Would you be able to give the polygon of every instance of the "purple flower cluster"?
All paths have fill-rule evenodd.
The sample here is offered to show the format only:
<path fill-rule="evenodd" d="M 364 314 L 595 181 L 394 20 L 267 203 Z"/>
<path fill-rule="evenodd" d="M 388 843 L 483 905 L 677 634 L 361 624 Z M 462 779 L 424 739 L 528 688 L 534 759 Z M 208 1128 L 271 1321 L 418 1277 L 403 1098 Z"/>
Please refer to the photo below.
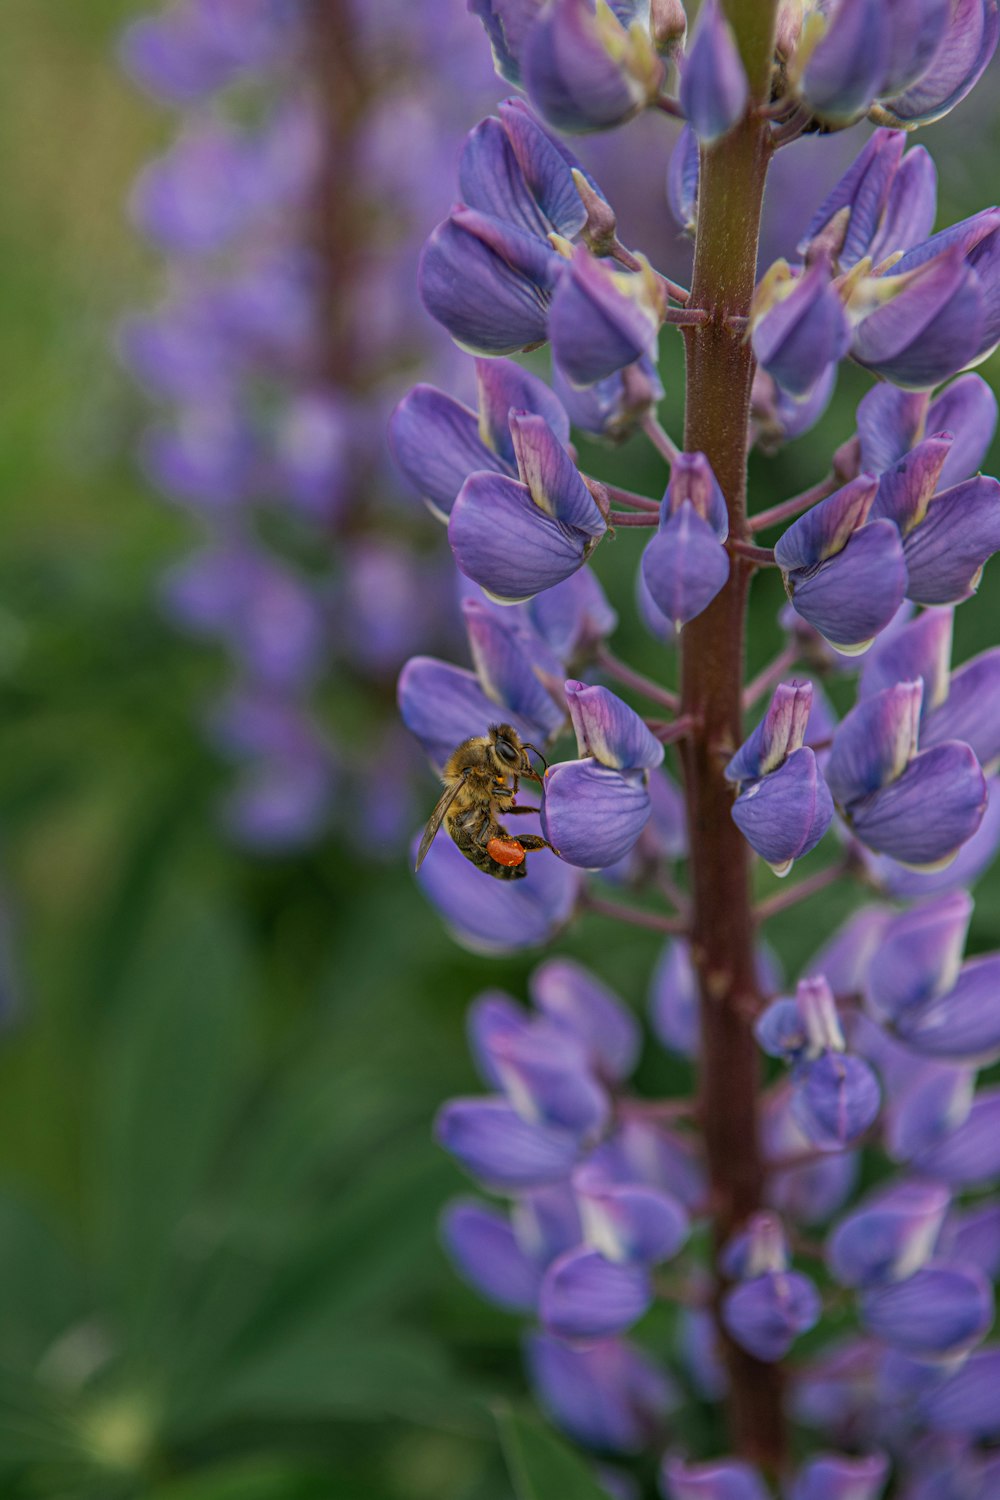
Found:
<path fill-rule="evenodd" d="M 458 373 L 454 352 L 407 296 L 421 242 L 433 222 L 435 186 L 452 172 L 454 133 L 497 94 L 472 21 L 449 4 L 314 7 L 297 0 L 178 0 L 126 29 L 120 51 L 127 72 L 158 100 L 182 111 L 177 138 L 134 184 L 132 221 L 169 263 L 162 304 L 129 320 L 122 333 L 122 357 L 163 409 L 142 438 L 141 463 L 154 485 L 192 517 L 198 544 L 164 581 L 165 606 L 183 629 L 221 644 L 231 660 L 236 680 L 209 717 L 210 738 L 239 771 L 224 808 L 224 820 L 237 840 L 260 851 L 294 848 L 317 839 L 336 816 L 353 825 L 367 849 L 397 847 L 412 814 L 410 750 L 379 705 L 414 640 L 431 645 L 450 637 L 451 565 L 431 553 L 414 553 L 408 504 L 382 454 L 381 431 L 399 388 L 399 370 L 420 361 L 444 373 Z M 371 735 L 365 745 L 344 743 L 317 700 L 332 690 L 367 696 Z M 374 219 L 379 218 L 360 257 L 351 226 Z"/>
<path fill-rule="evenodd" d="M 973 881 L 1000 847 L 1000 649 L 952 668 L 952 620 L 1000 546 L 1000 483 L 977 472 L 996 429 L 997 400 L 973 367 L 1000 342 L 1000 211 L 992 208 L 935 235 L 935 167 L 904 133 L 945 113 L 968 94 L 995 52 L 1000 24 L 995 0 L 801 0 L 760 7 L 776 28 L 763 58 L 746 12 L 705 0 L 690 33 L 678 0 L 474 0 L 502 76 L 524 91 L 471 131 L 460 158 L 457 202 L 427 240 L 418 277 L 424 304 L 475 363 L 475 405 L 421 384 L 395 408 L 389 437 L 399 468 L 446 527 L 460 573 L 471 669 L 423 655 L 406 662 L 397 685 L 400 708 L 484 854 L 442 829 L 419 870 L 422 887 L 461 942 L 483 953 L 541 946 L 590 910 L 667 936 L 650 988 L 650 1024 L 660 1044 L 697 1075 L 693 1098 L 649 1099 L 629 1083 L 641 1046 L 635 1014 L 592 973 L 565 959 L 543 961 L 528 981 L 533 1010 L 490 990 L 472 1004 L 469 1042 L 488 1095 L 451 1101 L 438 1116 L 437 1139 L 496 1202 L 462 1200 L 447 1211 L 443 1236 L 460 1273 L 493 1302 L 536 1321 L 525 1354 L 540 1404 L 569 1435 L 599 1455 L 661 1450 L 666 1500 L 766 1500 L 779 1476 L 788 1500 L 901 1500 L 998 1494 L 993 1287 L 1000 1265 L 1000 1089 L 977 1086 L 977 1071 L 1000 1062 L 1000 956 L 964 956 Z M 685 119 L 668 180 L 670 203 L 686 229 L 721 236 L 696 263 L 690 293 L 621 241 L 610 197 L 556 134 L 617 127 L 649 107 Z M 772 152 L 867 118 L 877 126 L 809 224 L 797 226 L 798 255 L 769 266 L 735 312 L 725 259 L 740 250 L 718 206 L 758 193 Z M 749 517 L 739 476 L 752 440 L 770 452 L 820 419 L 844 358 L 877 376 L 824 480 Z M 635 560 L 636 596 L 649 633 L 681 656 L 679 694 L 636 672 L 607 645 L 618 623 L 592 568 L 638 528 L 653 533 Z M 758 933 L 761 923 L 843 877 L 878 893 L 823 945 L 790 989 Z M 614 441 L 641 431 L 669 469 L 661 496 L 645 496 L 584 472 L 572 429 Z M 771 566 L 785 583 L 787 646 L 750 685 L 741 683 L 743 611 L 753 572 Z M 688 342 L 688 452 L 659 425 L 656 354 L 672 328 Z M 546 759 L 544 774 L 493 763 L 475 806 L 452 752 L 473 755 L 492 723 Z M 678 1411 L 686 1393 L 728 1405 L 737 1455 L 705 1462 Z M 831 862 L 751 905 L 751 855 L 782 877 L 826 840 Z M 819 1444 L 794 1468 L 775 1429 L 794 1420 Z M 655 1302 L 674 1305 L 669 1337 L 655 1318 L 632 1333 Z M 490 850 L 516 853 L 528 815 L 519 879 Z M 607 885 L 667 906 L 609 899 Z"/>

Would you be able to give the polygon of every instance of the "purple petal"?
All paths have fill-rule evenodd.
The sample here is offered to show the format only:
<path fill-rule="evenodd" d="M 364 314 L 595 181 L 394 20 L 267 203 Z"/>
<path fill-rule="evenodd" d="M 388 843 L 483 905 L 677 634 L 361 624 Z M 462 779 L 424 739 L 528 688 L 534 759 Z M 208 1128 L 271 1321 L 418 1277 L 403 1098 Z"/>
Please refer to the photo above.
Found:
<path fill-rule="evenodd" d="M 946 1220 L 938 1245 L 938 1258 L 956 1264 L 970 1264 L 979 1268 L 989 1281 L 996 1281 L 1000 1275 L 1000 1203 L 995 1202 L 965 1210 L 954 1210 Z"/>
<path fill-rule="evenodd" d="M 918 1053 L 949 1061 L 984 1067 L 1000 1060 L 1000 957 L 987 957 L 969 961 L 962 969 L 951 989 L 899 1018 L 896 1025 L 897 1034 Z"/>
<path fill-rule="evenodd" d="M 824 835 L 833 817 L 833 802 L 812 750 L 806 747 L 795 751 L 778 770 L 745 788 L 733 804 L 733 819 L 755 851 L 779 872 L 784 873 L 792 861 L 810 852 Z"/>
<path fill-rule="evenodd" d="M 1000 1404 L 996 1399 L 1000 1376 L 1000 1347 L 991 1347 L 974 1353 L 941 1383 L 932 1388 L 920 1401 L 920 1418 L 931 1432 L 956 1436 L 973 1441 L 980 1440 L 991 1441 L 1000 1436 Z M 989 1500 L 989 1491 L 983 1491 L 979 1500 Z"/>
<path fill-rule="evenodd" d="M 726 1460 L 700 1464 L 688 1464 L 679 1458 L 669 1456 L 664 1459 L 662 1475 L 664 1492 L 669 1500 L 768 1500 L 769 1493 L 757 1471 L 748 1464 L 737 1460 Z"/>
<path fill-rule="evenodd" d="M 449 1255 L 458 1272 L 485 1298 L 511 1311 L 530 1312 L 535 1308 L 541 1277 L 539 1269 L 520 1249 L 506 1216 L 497 1210 L 472 1200 L 451 1203 L 446 1210 L 442 1222 L 442 1236 Z"/>
<path fill-rule="evenodd" d="M 519 1245 L 537 1266 L 545 1268 L 562 1253 L 580 1244 L 582 1232 L 576 1201 L 569 1180 L 518 1194 L 511 1211 L 512 1222 Z"/>
<path fill-rule="evenodd" d="M 925 1264 L 932 1254 L 949 1205 L 949 1191 L 940 1184 L 903 1181 L 875 1193 L 834 1228 L 826 1247 L 827 1261 L 833 1275 L 844 1286 L 865 1287 L 906 1278 Z"/>
<path fill-rule="evenodd" d="M 616 1081 L 627 1079 L 636 1064 L 641 1044 L 641 1033 L 636 1020 L 618 996 L 582 965 L 565 958 L 552 958 L 535 969 L 529 979 L 531 1000 L 554 1024 L 580 1039 L 589 1050 L 593 1065 L 600 1075 Z"/>
<path fill-rule="evenodd" d="M 933 401 L 927 414 L 927 430 L 931 432 L 947 431 L 953 435 L 953 445 L 940 477 L 940 489 L 947 489 L 969 477 L 979 469 L 992 440 L 997 421 L 997 399 L 985 381 L 977 374 L 967 374 L 949 384 Z"/>
<path fill-rule="evenodd" d="M 854 533 L 865 524 L 879 485 L 873 474 L 861 474 L 804 514 L 781 537 L 775 547 L 775 559 L 785 573 L 808 569 L 842 551 Z"/>
<path fill-rule="evenodd" d="M 554 765 L 546 774 L 542 821 L 545 836 L 559 852 L 560 858 L 569 864 L 586 869 L 603 868 L 624 857 L 635 843 L 649 819 L 651 806 L 643 772 L 639 771 L 620 772 L 589 758 Z"/>
<path fill-rule="evenodd" d="M 854 328 L 851 353 L 858 362 L 899 385 L 917 390 L 932 386 L 963 369 L 981 353 L 986 320 L 986 300 L 981 281 L 967 265 L 960 245 L 911 270 L 902 270 L 903 261 L 884 279 L 886 291 L 893 293 L 891 299 L 863 318 Z"/>
<path fill-rule="evenodd" d="M 434 764 L 441 767 L 456 747 L 471 736 L 484 733 L 489 724 L 497 719 L 497 704 L 484 693 L 474 673 L 428 657 L 414 657 L 405 665 L 398 682 L 398 699 L 401 716 L 408 729 L 415 735 Z M 530 740 L 539 726 L 532 727 L 529 721 L 506 711 L 505 715 L 523 738 Z"/>
<path fill-rule="evenodd" d="M 842 806 L 848 806 L 901 776 L 916 752 L 923 685 L 920 681 L 900 683 L 862 700 L 844 719 L 836 733 L 824 770 L 826 779 L 834 796 Z"/>
<path fill-rule="evenodd" d="M 917 1164 L 922 1173 L 940 1178 L 954 1187 L 963 1188 L 991 1185 L 1000 1173 L 1000 1089 L 982 1090 L 975 1098 L 965 1120 L 935 1145 L 918 1157 Z"/>
<path fill-rule="evenodd" d="M 650 1019 L 654 1033 L 662 1045 L 684 1057 L 692 1059 L 698 1055 L 700 1030 L 698 986 L 689 946 L 684 939 L 670 939 L 664 947 L 653 974 L 650 987 Z"/>
<path fill-rule="evenodd" d="M 566 1130 L 580 1136 L 589 1136 L 600 1130 L 607 1121 L 610 1106 L 606 1092 L 588 1071 L 585 1053 L 567 1046 L 567 1039 L 554 1028 L 537 1027 L 515 1032 L 497 1033 L 491 1039 L 491 1053 L 504 1091 L 521 1116 L 531 1122 Z"/>
<path fill-rule="evenodd" d="M 920 604 L 947 604 L 960 602 L 975 593 L 984 564 L 1000 547 L 1000 482 L 992 478 L 976 477 L 933 497 L 921 524 L 905 539 L 904 548 L 908 578 L 907 597 Z"/>
<path fill-rule="evenodd" d="M 532 624 L 559 660 L 566 666 L 614 631 L 618 622 L 617 615 L 610 605 L 599 582 L 589 568 L 584 567 L 561 584 L 534 597 L 526 608 Z"/>
<path fill-rule="evenodd" d="M 889 25 L 883 0 L 840 0 L 825 33 L 810 55 L 800 86 L 800 92 L 811 111 L 825 121 L 835 124 L 845 124 L 865 113 L 873 101 L 889 65 L 890 57 Z"/>
<path fill-rule="evenodd" d="M 577 1155 L 577 1137 L 569 1132 L 527 1122 L 503 1099 L 484 1097 L 452 1100 L 439 1111 L 435 1125 L 435 1138 L 464 1168 L 485 1185 L 499 1191 L 524 1189 L 559 1181 L 568 1175 Z"/>
<path fill-rule="evenodd" d="M 550 224 L 562 235 L 572 239 L 586 224 L 587 214 L 573 176 L 574 170 L 580 171 L 599 198 L 604 198 L 598 186 L 563 142 L 546 131 L 523 99 L 515 98 L 500 103 L 498 112 L 524 178 Z"/>
<path fill-rule="evenodd" d="M 882 927 L 878 944 L 862 982 L 868 1008 L 875 1018 L 885 1023 L 901 1023 L 910 1010 L 950 989 L 958 976 L 973 904 L 966 891 L 957 891 L 933 901 L 926 902 L 896 916 Z"/>
<path fill-rule="evenodd" d="M 732 1287 L 724 1294 L 721 1311 L 722 1321 L 733 1340 L 756 1358 L 766 1362 L 776 1362 L 785 1356 L 798 1336 L 816 1325 L 821 1313 L 820 1297 L 812 1281 L 800 1273 L 792 1271 L 766 1273 Z"/>
<path fill-rule="evenodd" d="M 932 233 L 937 208 L 937 172 L 933 160 L 924 147 L 917 147 L 905 155 L 895 176 L 882 222 L 869 248 L 873 261 L 877 265 L 889 255 L 909 249 L 925 240 Z M 951 430 L 935 424 L 928 430 Z M 931 0 L 931 3 L 942 3 L 942 0 Z"/>
<path fill-rule="evenodd" d="M 895 522 L 904 538 L 924 519 L 930 498 L 938 487 L 940 475 L 949 454 L 952 440 L 949 434 L 938 434 L 919 443 L 895 465 L 883 474 L 871 513 L 872 518 L 885 518 Z"/>
<path fill-rule="evenodd" d="M 648 544 L 642 556 L 642 575 L 645 586 L 656 607 L 676 630 L 702 613 L 725 585 L 730 573 L 729 558 L 710 525 L 697 514 L 690 502 L 684 502 Z"/>
<path fill-rule="evenodd" d="M 1000 21 L 995 0 L 958 0 L 953 7 L 947 33 L 924 74 L 900 95 L 881 101 L 881 109 L 895 122 L 906 125 L 928 123 L 946 114 L 970 92 L 984 71 L 995 51 L 1000 30 Z"/>
<path fill-rule="evenodd" d="M 521 81 L 520 61 L 527 36 L 545 0 L 468 0 L 468 10 L 480 19 L 487 33 L 492 48 L 494 65 L 498 74 L 512 84 L 518 85 Z"/>
<path fill-rule="evenodd" d="M 519 601 L 562 582 L 584 564 L 588 539 L 585 533 L 563 524 L 537 506 L 526 486 L 501 474 L 483 472 L 471 476 L 463 486 L 453 506 L 449 522 L 449 541 L 459 569 L 493 596 L 502 600 Z"/>
<path fill-rule="evenodd" d="M 529 188 L 503 124 L 494 117 L 487 117 L 468 134 L 459 163 L 459 190 L 462 200 L 472 209 L 517 226 L 521 230 L 544 240 L 554 225 L 550 222 Z M 572 234 L 578 232 L 587 217 L 577 193 L 578 223 L 560 232 Z M 572 185 L 569 169 L 561 162 L 567 178 Z"/>
<path fill-rule="evenodd" d="M 502 882 L 476 870 L 447 836 L 438 836 L 419 871 L 418 882 L 432 903 L 437 907 L 456 940 L 476 952 L 503 953 L 539 946 L 550 941 L 569 921 L 580 892 L 580 874 L 545 850 L 528 855 L 526 877 Z M 534 833 L 539 830 L 534 819 L 519 819 L 517 832 Z"/>
<path fill-rule="evenodd" d="M 909 392 L 885 383 L 875 385 L 860 402 L 857 409 L 857 425 L 861 448 L 860 461 L 862 471 L 877 475 L 888 469 L 905 455 L 927 430 L 929 396 L 927 392 Z M 938 422 L 928 429 L 934 431 L 953 430 L 942 422 Z"/>
<path fill-rule="evenodd" d="M 655 1265 L 676 1255 L 690 1232 L 688 1215 L 678 1200 L 664 1190 L 640 1184 L 619 1184 L 608 1180 L 598 1167 L 584 1166 L 575 1173 L 573 1181 L 587 1243 L 610 1260 Z"/>
<path fill-rule="evenodd" d="M 952 740 L 916 755 L 899 778 L 851 808 L 851 827 L 858 838 L 869 847 L 909 866 L 933 865 L 952 856 L 980 827 L 988 799 L 985 779 L 973 753 L 968 746 Z"/>
<path fill-rule="evenodd" d="M 604 46 L 593 0 L 552 0 L 526 38 L 522 60 L 525 88 L 534 107 L 554 128 L 570 132 L 606 129 L 625 121 L 641 107 L 646 93 Z"/>
<path fill-rule="evenodd" d="M 890 1110 L 886 1124 L 886 1143 L 889 1154 L 896 1160 L 923 1160 L 941 1145 L 948 1146 L 948 1140 L 968 1118 L 973 1098 L 974 1078 L 969 1069 L 950 1065 L 920 1062 L 908 1049 L 900 1049 L 909 1066 L 909 1074 Z"/>
<path fill-rule="evenodd" d="M 880 1453 L 854 1458 L 826 1455 L 810 1460 L 798 1474 L 788 1500 L 879 1500 L 889 1476 L 889 1460 Z"/>
<path fill-rule="evenodd" d="M 933 1262 L 906 1280 L 864 1292 L 860 1300 L 860 1317 L 868 1331 L 901 1352 L 920 1358 L 937 1358 L 956 1355 L 967 1350 L 981 1339 L 990 1327 L 993 1315 L 993 1300 L 990 1287 L 982 1273 L 973 1268 L 960 1268 Z"/>
<path fill-rule="evenodd" d="M 531 1027 L 531 1019 L 523 1007 L 502 991 L 488 990 L 479 995 L 472 1003 L 467 1014 L 466 1031 L 470 1051 L 478 1072 L 484 1083 L 491 1089 L 499 1091 L 502 1086 L 492 1050 L 494 1041 L 502 1035 L 520 1035 Z"/>
<path fill-rule="evenodd" d="M 493 702 L 529 723 L 541 726 L 541 738 L 547 738 L 561 728 L 565 720 L 565 714 L 546 687 L 538 664 L 537 641 L 524 631 L 517 617 L 509 611 L 496 611 L 477 601 L 468 599 L 461 604 L 470 650 L 479 681 Z M 487 721 L 473 732 L 483 733 L 491 720 Z M 526 737 L 534 740 L 534 733 Z"/>
<path fill-rule="evenodd" d="M 652 734 L 640 716 L 611 691 L 602 686 L 590 686 L 571 679 L 565 683 L 566 698 L 581 757 L 590 756 L 607 766 L 620 770 L 652 769 L 660 765 L 664 758 L 664 747 Z"/>
<path fill-rule="evenodd" d="M 813 1145 L 822 1150 L 840 1150 L 858 1139 L 874 1122 L 878 1115 L 881 1099 L 878 1082 L 870 1067 L 862 1059 L 843 1053 L 829 1052 L 814 1061 L 803 1064 L 793 1081 L 792 1110 L 795 1119 Z"/>
<path fill-rule="evenodd" d="M 593 497 L 566 451 L 543 417 L 528 413 L 511 412 L 509 421 L 520 477 L 538 508 L 571 531 L 581 531 L 588 537 L 600 537 L 607 527 Z"/>
<path fill-rule="evenodd" d="M 475 363 L 479 417 L 479 434 L 482 442 L 499 457 L 512 474 L 516 467 L 515 448 L 510 429 L 510 415 L 512 411 L 531 413 L 543 418 L 559 444 L 564 447 L 568 444 L 570 432 L 567 415 L 559 399 L 545 382 L 513 362 L 505 359 L 477 359 Z M 492 465 L 476 464 L 473 468 L 480 469 Z"/>
<path fill-rule="evenodd" d="M 565 264 L 553 297 L 548 326 L 554 357 L 571 384 L 589 386 L 633 364 L 644 356 L 655 356 L 659 321 L 650 301 L 646 279 L 638 273 L 612 271 L 579 246 L 570 261 Z"/>
<path fill-rule="evenodd" d="M 560 1256 L 546 1271 L 540 1291 L 539 1306 L 541 1321 L 548 1331 L 564 1338 L 602 1338 L 623 1332 L 638 1320 L 652 1303 L 652 1289 L 648 1272 L 644 1265 L 609 1261 L 596 1251 L 582 1247 Z"/>
<path fill-rule="evenodd" d="M 849 269 L 867 254 L 880 224 L 906 143 L 905 133 L 880 129 L 875 131 L 816 212 L 798 246 L 799 253 L 804 256 L 815 238 L 829 225 L 834 216 L 845 208 L 850 209 L 847 228 L 837 259 L 841 269 Z"/>
<path fill-rule="evenodd" d="M 871 877 L 888 893 L 900 899 L 920 897 L 974 883 L 986 867 L 991 864 L 1000 844 L 1000 797 L 995 780 L 987 784 L 989 799 L 987 808 L 979 828 L 962 847 L 952 863 L 936 872 L 911 870 L 884 857 L 865 854 L 865 862 Z"/>
<path fill-rule="evenodd" d="M 725 498 L 709 462 L 703 453 L 679 453 L 673 463 L 669 482 L 661 509 L 660 530 L 665 530 L 669 526 L 670 518 L 678 512 L 687 500 L 701 518 L 709 524 L 719 542 L 726 542 L 729 532 L 728 511 Z"/>
<path fill-rule="evenodd" d="M 626 437 L 663 396 L 662 384 L 650 359 L 644 355 L 635 363 L 589 386 L 581 387 L 570 384 L 557 362 L 553 364 L 553 386 L 575 426 L 588 433 L 616 440 Z"/>
<path fill-rule="evenodd" d="M 669 162 L 667 180 L 667 198 L 673 216 L 682 229 L 693 232 L 697 213 L 697 199 L 700 163 L 698 138 L 691 126 L 686 123 L 673 147 Z"/>
<path fill-rule="evenodd" d="M 432 510 L 444 520 L 449 515 L 456 496 L 467 478 L 474 471 L 500 466 L 498 458 L 480 439 L 475 412 L 429 385 L 417 385 L 396 407 L 389 424 L 389 441 L 395 462 Z"/>
<path fill-rule="evenodd" d="M 788 587 L 797 612 L 810 622 L 838 650 L 851 654 L 864 649 L 892 620 L 908 586 L 903 547 L 896 528 L 890 521 L 873 521 L 852 535 L 844 549 L 811 572 L 790 574 Z"/>
<path fill-rule="evenodd" d="M 725 768 L 726 778 L 738 784 L 759 777 L 777 769 L 792 753 L 803 746 L 812 705 L 813 690 L 811 682 L 799 683 L 795 681 L 777 686 L 764 717 Z"/>
<path fill-rule="evenodd" d="M 702 145 L 710 145 L 724 136 L 738 123 L 747 106 L 749 87 L 734 33 L 716 0 L 707 0 L 699 12 L 697 25 L 681 70 L 680 105 L 688 122 Z"/>
<path fill-rule="evenodd" d="M 611 1339 L 576 1348 L 541 1332 L 530 1335 L 526 1351 L 532 1382 L 544 1408 L 565 1432 L 588 1447 L 629 1453 L 639 1451 L 661 1430 L 663 1416 L 676 1405 L 678 1394 L 659 1364 L 622 1339 Z"/>
<path fill-rule="evenodd" d="M 899 683 L 923 680 L 922 709 L 925 719 L 920 731 L 922 743 L 937 742 L 927 740 L 926 719 L 947 697 L 949 692 L 949 665 L 951 657 L 953 613 L 950 609 L 930 609 L 876 643 L 866 657 L 862 670 L 860 685 L 860 696 L 870 697 Z M 965 738 L 960 734 L 944 734 L 935 738 Z"/>
<path fill-rule="evenodd" d="M 509 354 L 544 342 L 547 336 L 547 314 L 557 256 L 545 242 L 473 210 L 458 209 L 434 231 L 426 245 L 420 262 L 419 287 L 426 308 L 463 348 L 485 355 Z"/>
<path fill-rule="evenodd" d="M 820 259 L 797 280 L 792 291 L 754 321 L 752 343 L 758 361 L 784 390 L 797 397 L 805 398 L 824 374 L 828 366 L 840 360 L 850 344 L 850 328 L 842 301 L 832 284 L 829 261 Z"/>
<path fill-rule="evenodd" d="M 921 729 L 921 743 L 927 747 L 950 739 L 964 741 L 972 748 L 981 765 L 990 769 L 1000 756 L 1000 649 L 992 649 L 973 659 L 953 674 L 948 684 L 946 700 L 927 715 Z M 920 619 L 933 618 L 934 611 L 923 614 Z"/>

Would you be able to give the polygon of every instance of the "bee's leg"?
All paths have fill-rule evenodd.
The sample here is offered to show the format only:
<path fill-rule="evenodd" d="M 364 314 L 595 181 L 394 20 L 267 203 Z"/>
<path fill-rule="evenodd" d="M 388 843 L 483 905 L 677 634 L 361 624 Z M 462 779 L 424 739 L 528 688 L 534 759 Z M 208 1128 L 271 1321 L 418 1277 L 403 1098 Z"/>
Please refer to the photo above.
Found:
<path fill-rule="evenodd" d="M 515 805 L 503 809 L 504 816 L 510 815 L 537 814 L 540 810 L 538 806 L 524 805 L 519 806 Z"/>
<path fill-rule="evenodd" d="M 544 848 L 548 849 L 557 854 L 559 853 L 550 842 L 539 836 L 518 834 L 517 841 L 527 851 L 536 850 Z"/>

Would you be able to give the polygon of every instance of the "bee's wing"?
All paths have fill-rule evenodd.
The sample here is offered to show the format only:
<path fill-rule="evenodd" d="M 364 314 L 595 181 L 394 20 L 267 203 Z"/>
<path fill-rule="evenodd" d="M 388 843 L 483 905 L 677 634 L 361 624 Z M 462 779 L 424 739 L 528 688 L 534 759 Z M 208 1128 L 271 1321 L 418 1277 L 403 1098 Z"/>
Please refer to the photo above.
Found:
<path fill-rule="evenodd" d="M 423 862 L 448 810 L 462 788 L 464 780 L 459 778 L 453 785 L 446 788 L 435 807 L 424 830 L 419 847 L 414 868 L 417 872 Z"/>

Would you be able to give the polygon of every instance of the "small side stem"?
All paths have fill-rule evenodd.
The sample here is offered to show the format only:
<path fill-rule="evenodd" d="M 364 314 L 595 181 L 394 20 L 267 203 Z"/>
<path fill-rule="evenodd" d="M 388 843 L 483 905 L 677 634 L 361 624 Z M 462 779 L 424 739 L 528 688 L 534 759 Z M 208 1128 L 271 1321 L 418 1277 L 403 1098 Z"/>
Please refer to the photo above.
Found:
<path fill-rule="evenodd" d="M 775 558 L 774 549 L 761 547 L 745 541 L 731 538 L 727 544 L 729 550 L 745 559 L 757 567 L 766 566 L 775 566 Z"/>
<path fill-rule="evenodd" d="M 596 652 L 595 661 L 609 676 L 643 696 L 650 702 L 657 704 L 675 713 L 681 704 L 677 694 L 663 687 L 644 675 L 632 669 L 619 659 L 605 646 L 600 646 Z"/>
<path fill-rule="evenodd" d="M 627 512 L 610 510 L 605 518 L 612 527 L 635 527 L 656 528 L 659 523 L 659 515 L 649 512 Z"/>
<path fill-rule="evenodd" d="M 595 914 L 605 916 L 630 925 L 666 934 L 680 935 L 686 933 L 687 925 L 681 918 L 674 916 L 667 916 L 631 907 L 621 903 L 593 895 L 590 891 L 585 891 L 581 899 L 580 905 L 582 909 Z"/>
<path fill-rule="evenodd" d="M 759 924 L 795 906 L 833 884 L 852 872 L 854 863 L 849 857 L 833 864 L 758 904 L 753 911 L 754 920 Z"/>
<path fill-rule="evenodd" d="M 798 657 L 798 649 L 794 646 L 787 646 L 773 659 L 771 663 L 746 685 L 743 692 L 743 707 L 745 711 L 751 708 L 771 689 L 776 686 L 781 679 L 794 665 Z"/>
<path fill-rule="evenodd" d="M 812 487 L 777 505 L 749 517 L 747 524 L 750 531 L 754 533 L 771 527 L 798 515 L 812 505 L 829 496 L 839 487 L 840 481 L 831 473 Z"/>
<path fill-rule="evenodd" d="M 661 455 L 672 465 L 678 457 L 679 451 L 673 441 L 655 416 L 650 412 L 641 423 L 642 429 Z"/>

